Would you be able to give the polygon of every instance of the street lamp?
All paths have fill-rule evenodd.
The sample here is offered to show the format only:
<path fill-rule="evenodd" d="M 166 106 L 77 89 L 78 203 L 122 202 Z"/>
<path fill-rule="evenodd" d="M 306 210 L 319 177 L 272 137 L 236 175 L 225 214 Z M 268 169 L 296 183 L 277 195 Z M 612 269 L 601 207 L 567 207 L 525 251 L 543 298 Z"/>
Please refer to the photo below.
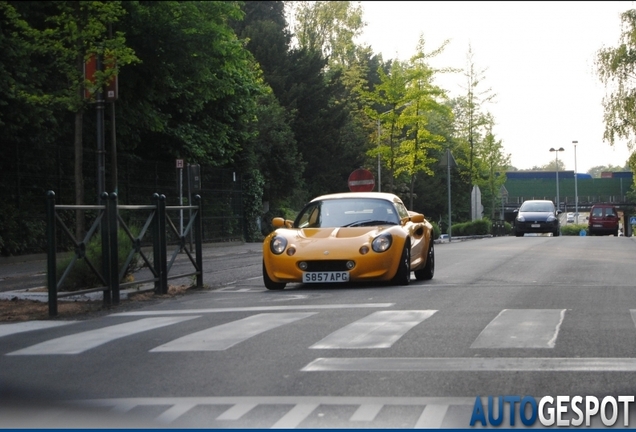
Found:
<path fill-rule="evenodd" d="M 381 124 L 380 119 L 379 117 L 377 121 L 378 133 L 378 150 L 377 161 L 378 183 L 378 192 L 381 192 L 381 157 L 380 153 L 381 149 Z"/>
<path fill-rule="evenodd" d="M 578 198 L 577 177 L 577 164 L 576 151 L 576 147 L 578 143 L 578 141 L 574 140 L 576 141 L 571 141 L 574 146 L 574 150 L 575 168 L 574 172 L 575 186 L 575 223 L 577 224 L 579 223 L 578 218 Z"/>
<path fill-rule="evenodd" d="M 561 209 L 560 208 L 559 188 L 558 171 L 559 171 L 558 166 L 558 152 L 565 151 L 563 147 L 562 147 L 558 149 L 550 148 L 549 152 L 555 152 L 556 183 L 556 190 L 557 194 L 556 199 L 557 203 L 557 210 Z"/>

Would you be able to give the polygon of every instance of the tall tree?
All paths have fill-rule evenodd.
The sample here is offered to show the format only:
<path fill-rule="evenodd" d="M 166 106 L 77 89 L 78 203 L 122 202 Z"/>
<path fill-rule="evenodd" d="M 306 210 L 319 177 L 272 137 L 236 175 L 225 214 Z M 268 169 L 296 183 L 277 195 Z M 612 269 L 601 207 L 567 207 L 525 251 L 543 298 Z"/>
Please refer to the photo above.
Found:
<path fill-rule="evenodd" d="M 497 198 L 501 198 L 500 190 L 506 181 L 506 172 L 510 163 L 510 155 L 504 153 L 503 145 L 501 140 L 497 140 L 492 130 L 494 122 L 491 120 L 486 129 L 486 134 L 483 140 L 476 149 L 478 168 L 480 172 L 478 184 L 485 192 L 485 196 L 489 198 L 489 213 L 491 220 L 495 220 L 495 213 L 497 206 Z"/>
<path fill-rule="evenodd" d="M 127 39 L 142 62 L 123 70 L 120 78 L 119 131 L 128 138 L 123 145 L 127 151 L 134 151 L 141 155 L 153 155 L 154 160 L 169 160 L 182 157 L 190 162 L 218 166 L 227 166 L 233 164 L 242 147 L 254 133 L 251 124 L 255 119 L 256 97 L 264 91 L 254 59 L 229 25 L 230 20 L 239 20 L 243 13 L 235 2 L 205 2 L 124 2 L 129 13 L 122 21 L 122 26 L 127 28 Z"/>
<path fill-rule="evenodd" d="M 484 82 L 486 69 L 479 69 L 476 65 L 474 59 L 474 54 L 469 44 L 467 55 L 467 65 L 464 71 L 464 75 L 466 79 L 465 96 L 458 98 L 458 104 L 456 104 L 455 116 L 457 120 L 457 130 L 458 134 L 457 138 L 465 142 L 468 148 L 467 174 L 470 187 L 474 184 L 474 178 L 475 174 L 474 169 L 475 145 L 484 137 L 485 133 L 484 127 L 488 125 L 489 121 L 488 117 L 484 111 L 485 104 L 492 102 L 496 95 L 493 93 L 491 88 L 483 89 L 479 86 Z"/>
<path fill-rule="evenodd" d="M 385 160 L 389 173 L 389 193 L 394 191 L 394 182 L 399 145 L 402 137 L 402 123 L 400 119 L 401 112 L 409 102 L 407 91 L 407 85 L 409 78 L 407 74 L 407 65 L 403 62 L 396 60 L 391 63 L 388 74 L 382 68 L 378 69 L 380 81 L 373 90 L 363 93 L 370 105 L 376 105 L 377 110 L 368 107 L 367 112 L 371 118 L 377 121 L 378 125 L 377 146 L 368 151 L 369 156 L 379 156 L 381 165 Z"/>
<path fill-rule="evenodd" d="M 121 1 L 99 2 L 56 1 L 43 5 L 36 1 L 18 5 L 18 10 L 29 16 L 29 26 L 22 29 L 33 38 L 37 48 L 36 53 L 43 60 L 50 62 L 49 75 L 44 92 L 34 98 L 40 98 L 41 103 L 51 103 L 65 108 L 75 115 L 74 141 L 75 157 L 75 203 L 79 205 L 84 204 L 83 157 L 84 146 L 83 139 L 83 116 L 88 102 L 85 98 L 85 84 L 93 94 L 111 80 L 118 70 L 136 60 L 133 50 L 127 46 L 122 32 L 109 33 L 109 26 L 117 23 L 125 13 Z M 92 55 L 103 59 L 103 68 L 97 71 L 91 84 L 84 78 L 84 64 Z M 83 212 L 77 211 L 76 237 L 82 237 L 84 229 Z M 108 58 L 116 59 L 116 63 L 107 61 Z"/>
<path fill-rule="evenodd" d="M 409 176 L 409 193 L 410 201 L 409 208 L 413 208 L 414 189 L 416 175 L 421 172 L 430 175 L 434 174 L 431 165 L 437 161 L 433 157 L 433 150 L 442 148 L 439 146 L 445 141 L 445 137 L 433 132 L 432 124 L 441 117 L 452 118 L 452 113 L 444 103 L 447 92 L 432 83 L 438 71 L 429 66 L 428 60 L 442 52 L 447 42 L 437 49 L 431 52 L 426 52 L 424 38 L 420 36 L 416 53 L 410 60 L 407 71 L 407 105 L 403 111 L 401 117 L 404 133 L 404 139 L 400 142 L 399 155 L 396 161 L 395 176 L 405 173 Z"/>
<path fill-rule="evenodd" d="M 636 164 L 634 164 L 636 152 L 633 152 L 636 141 L 636 9 L 631 9 L 621 14 L 621 33 L 618 47 L 612 48 L 604 48 L 598 51 L 596 61 L 597 73 L 602 83 L 606 86 L 608 94 L 603 99 L 605 129 L 603 137 L 612 147 L 620 139 L 627 139 L 627 145 L 632 154 L 629 160 L 632 171 L 636 173 Z M 636 177 L 634 177 L 633 189 L 636 190 Z"/>
<path fill-rule="evenodd" d="M 294 31 L 299 47 L 304 49 L 320 51 L 327 60 L 330 67 L 350 65 L 356 55 L 357 47 L 353 40 L 360 35 L 365 24 L 362 19 L 362 10 L 360 2 L 341 1 L 289 2 L 293 10 L 295 22 Z"/>
<path fill-rule="evenodd" d="M 603 138 L 608 141 L 610 145 L 614 145 L 618 139 L 628 139 L 628 145 L 631 151 L 634 145 L 636 136 L 636 10 L 632 9 L 621 14 L 621 34 L 618 46 L 614 48 L 603 48 L 598 51 L 596 61 L 597 73 L 602 83 L 606 86 L 608 93 L 603 100 L 605 129 Z"/>

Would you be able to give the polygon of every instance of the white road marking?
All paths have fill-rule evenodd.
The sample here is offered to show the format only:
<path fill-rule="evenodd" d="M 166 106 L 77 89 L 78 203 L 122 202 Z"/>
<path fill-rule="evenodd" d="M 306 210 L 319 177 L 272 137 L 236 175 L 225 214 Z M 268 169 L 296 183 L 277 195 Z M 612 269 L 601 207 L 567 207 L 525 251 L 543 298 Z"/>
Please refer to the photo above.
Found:
<path fill-rule="evenodd" d="M 360 349 L 389 348 L 409 330 L 434 314 L 435 310 L 410 311 L 406 310 L 398 310 L 394 311 L 381 311 L 375 312 L 332 333 L 320 341 L 311 346 L 312 349 Z"/>
<path fill-rule="evenodd" d="M 360 304 L 348 304 L 314 305 L 292 305 L 270 306 L 243 307 L 225 308 L 192 309 L 180 310 L 164 310 L 148 311 L 126 312 L 111 314 L 110 317 L 135 316 L 175 315 L 200 314 L 230 312 L 262 312 L 275 311 L 313 309 L 323 310 L 326 309 L 344 309 L 367 308 L 385 308 L 393 306 L 395 303 L 364 303 Z"/>
<path fill-rule="evenodd" d="M 417 423 L 424 427 L 428 425 L 441 424 L 449 406 L 459 406 L 471 410 L 475 401 L 475 396 L 465 397 L 390 397 L 322 396 L 254 396 L 242 397 L 238 396 L 221 397 L 131 398 L 82 400 L 70 401 L 71 404 L 87 407 L 125 407 L 127 412 L 136 407 L 149 406 L 166 406 L 183 408 L 170 408 L 165 412 L 171 412 L 173 422 L 178 418 L 177 414 L 181 409 L 182 415 L 187 412 L 186 407 L 224 405 L 234 405 L 219 416 L 216 420 L 237 420 L 259 405 L 275 406 L 280 405 L 290 405 L 294 407 L 279 419 L 271 428 L 294 428 L 304 421 L 316 408 L 322 405 L 329 406 L 360 406 L 349 421 L 373 421 L 381 409 L 386 406 L 421 406 L 423 411 Z M 164 413 L 158 417 L 167 422 L 168 418 Z"/>
<path fill-rule="evenodd" d="M 60 354 L 78 354 L 112 341 L 127 336 L 193 319 L 199 317 L 193 316 L 186 317 L 169 317 L 147 318 L 139 320 L 75 334 L 53 339 L 16 351 L 6 354 L 9 355 L 37 355 Z"/>
<path fill-rule="evenodd" d="M 555 344 L 566 310 L 548 309 L 503 309 L 500 314 L 487 325 L 472 344 L 470 348 L 554 348 Z"/>
<path fill-rule="evenodd" d="M 530 371 L 543 372 L 555 371 L 584 372 L 636 372 L 636 358 L 630 358 L 318 358 L 301 369 L 301 371 L 313 372 L 322 371 L 378 371 L 382 372 L 399 371 L 443 372 L 490 371 L 498 372 L 521 371 L 526 372 Z"/>
<path fill-rule="evenodd" d="M 152 349 L 150 352 L 172 352 L 195 351 L 218 351 L 225 350 L 237 344 L 261 333 L 275 328 L 316 314 L 316 312 L 305 312 L 303 313 L 267 313 L 255 315 L 242 319 L 196 332 L 177 339 Z"/>
<path fill-rule="evenodd" d="M 180 404 L 176 404 L 158 416 L 155 420 L 161 423 L 169 424 L 196 406 L 196 404 L 186 403 L 182 403 Z"/>
<path fill-rule="evenodd" d="M 630 313 L 633 321 L 636 326 L 636 309 L 630 309 Z"/>
<path fill-rule="evenodd" d="M 297 403 L 292 409 L 274 424 L 271 428 L 274 429 L 288 429 L 297 427 L 301 422 L 307 418 L 319 405 L 314 403 Z"/>
<path fill-rule="evenodd" d="M 414 429 L 431 428 L 437 429 L 441 428 L 443 420 L 446 415 L 448 409 L 448 405 L 441 405 L 429 404 L 424 409 L 414 427 Z"/>
<path fill-rule="evenodd" d="M 366 404 L 358 406 L 359 407 L 349 420 L 352 421 L 373 421 L 377 415 L 384 406 L 384 404 Z"/>
<path fill-rule="evenodd" d="M 226 411 L 217 417 L 216 420 L 237 420 L 257 406 L 257 403 L 239 403 L 234 405 Z"/>
<path fill-rule="evenodd" d="M 15 323 L 5 324 L 0 325 L 0 337 L 30 331 L 49 328 L 57 327 L 74 323 L 77 321 L 35 321 L 28 321 Z"/>

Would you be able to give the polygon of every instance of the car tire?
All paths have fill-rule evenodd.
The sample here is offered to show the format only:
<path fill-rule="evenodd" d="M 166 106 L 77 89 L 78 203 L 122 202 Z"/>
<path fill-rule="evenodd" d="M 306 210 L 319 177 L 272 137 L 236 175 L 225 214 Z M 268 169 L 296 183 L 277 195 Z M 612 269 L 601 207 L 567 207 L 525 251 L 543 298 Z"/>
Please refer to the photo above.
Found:
<path fill-rule="evenodd" d="M 286 287 L 286 283 L 281 283 L 272 281 L 269 276 L 266 269 L 265 265 L 263 260 L 262 267 L 262 271 L 264 283 L 267 289 L 272 290 L 282 290 Z"/>
<path fill-rule="evenodd" d="M 398 268 L 396 273 L 393 279 L 393 283 L 399 285 L 409 285 L 410 281 L 410 275 L 411 271 L 410 266 L 410 246 L 407 242 L 402 252 Z"/>
<path fill-rule="evenodd" d="M 615 231 L 614 229 L 613 235 L 616 237 L 618 237 L 618 227 Z"/>
<path fill-rule="evenodd" d="M 560 230 L 557 230 L 553 232 L 553 236 L 556 237 L 560 236 Z"/>
<path fill-rule="evenodd" d="M 514 232 L 516 237 L 523 237 L 524 235 L 524 233 L 523 232 L 519 232 L 515 227 L 515 231 Z"/>
<path fill-rule="evenodd" d="M 434 245 L 431 240 L 427 255 L 427 259 L 425 267 L 421 269 L 413 271 L 417 280 L 428 280 L 432 279 L 434 275 L 435 261 Z"/>

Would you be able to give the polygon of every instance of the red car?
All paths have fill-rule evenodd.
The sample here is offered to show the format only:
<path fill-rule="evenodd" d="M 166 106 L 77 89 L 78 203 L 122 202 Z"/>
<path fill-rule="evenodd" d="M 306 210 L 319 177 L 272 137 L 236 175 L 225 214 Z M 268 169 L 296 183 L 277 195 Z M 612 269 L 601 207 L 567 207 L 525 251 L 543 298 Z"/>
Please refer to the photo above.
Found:
<path fill-rule="evenodd" d="M 617 209 L 612 204 L 597 204 L 591 207 L 588 225 L 588 231 L 589 235 L 611 235 L 618 236 L 619 222 L 619 217 Z"/>

